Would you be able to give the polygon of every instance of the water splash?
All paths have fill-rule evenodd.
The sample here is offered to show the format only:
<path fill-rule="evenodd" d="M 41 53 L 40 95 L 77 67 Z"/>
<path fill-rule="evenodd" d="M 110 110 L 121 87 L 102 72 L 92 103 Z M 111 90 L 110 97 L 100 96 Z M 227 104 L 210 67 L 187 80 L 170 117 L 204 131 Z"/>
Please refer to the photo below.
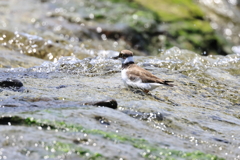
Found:
<path fill-rule="evenodd" d="M 116 72 L 120 70 L 120 61 L 119 63 L 109 57 L 113 57 L 111 55 L 115 54 L 115 52 L 111 51 L 100 51 L 97 53 L 100 55 L 94 58 L 86 58 L 82 60 L 81 60 L 75 57 L 77 56 L 61 57 L 58 61 L 54 62 L 44 62 L 41 66 L 37 66 L 29 69 L 30 71 L 41 72 L 61 72 L 74 74 L 92 76 L 103 75 Z"/>

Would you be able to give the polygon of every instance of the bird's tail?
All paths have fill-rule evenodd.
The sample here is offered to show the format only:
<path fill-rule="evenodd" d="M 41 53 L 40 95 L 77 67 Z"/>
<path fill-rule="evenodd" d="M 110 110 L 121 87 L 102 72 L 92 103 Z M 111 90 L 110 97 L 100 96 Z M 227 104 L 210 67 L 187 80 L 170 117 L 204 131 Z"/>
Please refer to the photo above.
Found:
<path fill-rule="evenodd" d="M 171 83 L 175 82 L 173 81 L 164 81 L 164 83 L 162 84 L 172 87 L 175 85 Z"/>

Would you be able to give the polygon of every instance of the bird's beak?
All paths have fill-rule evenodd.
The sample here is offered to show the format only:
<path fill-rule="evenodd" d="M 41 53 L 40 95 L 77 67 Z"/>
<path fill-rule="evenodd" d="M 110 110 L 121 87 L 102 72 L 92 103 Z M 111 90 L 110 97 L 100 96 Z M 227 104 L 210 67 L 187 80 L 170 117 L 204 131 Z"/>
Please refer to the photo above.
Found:
<path fill-rule="evenodd" d="M 121 57 L 118 56 L 114 56 L 116 57 L 110 57 L 113 59 L 117 59 Z"/>
<path fill-rule="evenodd" d="M 120 52 L 118 56 L 112 57 L 112 59 L 117 59 L 121 58 L 120 54 L 121 56 Z"/>

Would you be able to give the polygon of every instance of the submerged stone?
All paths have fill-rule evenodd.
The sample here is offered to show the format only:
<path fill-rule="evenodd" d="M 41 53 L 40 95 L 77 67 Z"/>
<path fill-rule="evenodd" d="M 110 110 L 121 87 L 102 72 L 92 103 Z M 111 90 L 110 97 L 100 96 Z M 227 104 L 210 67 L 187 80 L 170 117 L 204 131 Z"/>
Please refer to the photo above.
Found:
<path fill-rule="evenodd" d="M 163 121 L 164 119 L 164 117 L 162 113 L 158 112 L 151 113 L 145 112 L 139 112 L 127 110 L 123 111 L 123 113 L 125 113 L 130 116 L 137 119 L 145 121 Z"/>
<path fill-rule="evenodd" d="M 98 106 L 102 106 L 114 109 L 117 109 L 117 105 L 118 105 L 116 100 L 115 99 L 112 99 L 103 101 L 93 102 L 85 103 L 85 105 L 91 105 Z"/>
<path fill-rule="evenodd" d="M 0 86 L 1 88 L 5 88 L 10 89 L 15 91 L 19 91 L 20 88 L 23 87 L 23 83 L 19 80 L 10 78 L 8 78 L 5 80 L 0 81 Z"/>
<path fill-rule="evenodd" d="M 96 116 L 93 118 L 97 120 L 98 121 L 99 121 L 100 124 L 106 125 L 110 125 L 110 121 L 104 117 L 100 116 Z"/>

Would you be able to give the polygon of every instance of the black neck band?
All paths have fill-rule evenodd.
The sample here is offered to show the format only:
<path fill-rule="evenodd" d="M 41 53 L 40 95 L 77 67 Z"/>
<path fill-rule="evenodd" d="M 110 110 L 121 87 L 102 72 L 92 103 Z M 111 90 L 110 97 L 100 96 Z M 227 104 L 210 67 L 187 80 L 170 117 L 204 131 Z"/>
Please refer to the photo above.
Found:
<path fill-rule="evenodd" d="M 132 61 L 130 62 L 129 62 L 125 64 L 123 62 L 122 67 L 123 69 L 128 67 L 130 64 L 134 64 L 134 62 Z"/>

